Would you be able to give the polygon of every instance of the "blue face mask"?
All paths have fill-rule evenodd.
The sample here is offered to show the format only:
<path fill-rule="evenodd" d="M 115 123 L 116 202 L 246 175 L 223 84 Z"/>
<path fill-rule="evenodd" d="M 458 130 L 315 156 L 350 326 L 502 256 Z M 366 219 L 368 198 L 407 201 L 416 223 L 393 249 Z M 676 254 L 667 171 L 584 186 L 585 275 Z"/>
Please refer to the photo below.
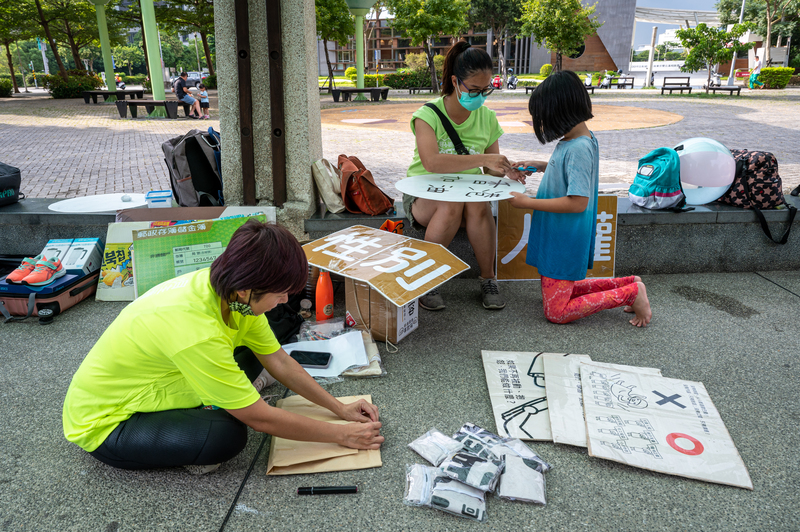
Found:
<path fill-rule="evenodd" d="M 466 110 L 470 111 L 474 111 L 480 108 L 484 103 L 487 97 L 481 94 L 476 96 L 471 96 L 468 92 L 462 91 L 459 86 L 458 88 L 460 92 L 459 102 Z"/>

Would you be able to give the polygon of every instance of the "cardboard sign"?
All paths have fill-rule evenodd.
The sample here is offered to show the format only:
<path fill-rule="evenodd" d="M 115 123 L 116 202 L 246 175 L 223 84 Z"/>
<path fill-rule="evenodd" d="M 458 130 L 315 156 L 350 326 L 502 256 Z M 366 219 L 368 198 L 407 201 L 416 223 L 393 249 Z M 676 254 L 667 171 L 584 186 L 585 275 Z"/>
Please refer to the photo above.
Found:
<path fill-rule="evenodd" d="M 542 355 L 546 353 L 524 352 L 481 351 L 488 388 L 496 423 L 497 434 L 503 437 L 519 438 L 523 440 L 552 441 L 552 435 L 546 397 Z"/>
<path fill-rule="evenodd" d="M 423 174 L 405 178 L 395 183 L 395 187 L 402 192 L 420 198 L 449 202 L 481 202 L 510 199 L 512 192 L 525 193 L 525 188 L 523 184 L 517 181 L 505 178 L 482 174 Z"/>
<path fill-rule="evenodd" d="M 658 472 L 744 488 L 752 490 L 753 486 L 747 470 L 720 416 L 702 383 L 673 379 L 630 371 L 621 371 L 598 366 L 591 363 L 582 363 L 580 367 L 589 455 Z"/>
<path fill-rule="evenodd" d="M 194 271 L 208 267 L 224 251 L 234 232 L 251 218 L 247 216 L 223 219 L 199 221 L 186 224 L 144 229 L 133 232 L 133 244 L 134 286 L 137 297 L 164 281 Z M 254 216 L 261 222 L 265 222 L 265 215 Z"/>
<path fill-rule="evenodd" d="M 531 221 L 533 211 L 514 208 L 507 202 L 500 201 L 498 207 L 497 240 L 497 280 L 540 280 L 538 269 L 525 263 Z M 617 195 L 598 195 L 598 205 L 594 261 L 594 267 L 587 271 L 587 278 L 614 278 L 616 229 L 617 223 Z"/>
<path fill-rule="evenodd" d="M 303 246 L 309 263 L 322 269 L 353 279 L 363 281 L 400 308 L 420 297 L 470 267 L 440 245 L 364 226 L 356 225 L 337 232 Z"/>
<path fill-rule="evenodd" d="M 586 434 L 586 427 L 584 415 L 580 371 L 580 366 L 584 363 L 592 362 L 597 367 L 602 367 L 614 370 L 628 370 L 651 375 L 661 375 L 661 370 L 654 368 L 644 368 L 621 365 L 593 362 L 588 355 L 578 355 L 544 354 L 543 360 L 546 383 L 547 403 L 551 426 L 553 441 L 557 443 L 561 443 L 583 447 L 587 447 Z"/>

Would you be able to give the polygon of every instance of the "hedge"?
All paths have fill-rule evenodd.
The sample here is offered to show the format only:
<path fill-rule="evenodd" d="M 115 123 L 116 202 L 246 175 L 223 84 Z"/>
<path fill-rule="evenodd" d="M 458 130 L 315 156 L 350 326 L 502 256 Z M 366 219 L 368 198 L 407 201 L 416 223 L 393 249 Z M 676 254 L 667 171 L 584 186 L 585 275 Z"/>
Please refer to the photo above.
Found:
<path fill-rule="evenodd" d="M 214 74 L 206 77 L 202 82 L 206 87 L 208 89 L 217 89 L 217 78 L 216 74 Z"/>
<path fill-rule="evenodd" d="M 553 70 L 553 66 L 550 64 L 544 64 L 540 69 L 540 74 L 544 76 L 549 76 Z"/>
<path fill-rule="evenodd" d="M 794 72 L 794 69 L 790 67 L 771 67 L 767 68 L 763 68 L 761 71 L 760 81 L 764 83 L 770 88 L 782 89 L 786 87 L 790 80 Z"/>
<path fill-rule="evenodd" d="M 383 78 L 383 85 L 396 89 L 405 89 L 413 87 L 426 87 L 431 86 L 431 79 L 429 71 L 424 70 L 422 71 L 399 71 L 396 73 L 386 74 Z"/>
<path fill-rule="evenodd" d="M 81 70 L 69 70 L 67 82 L 58 74 L 47 76 L 40 76 L 40 81 L 43 86 L 49 90 L 54 99 L 78 98 L 82 97 L 82 91 L 98 89 L 104 85 L 102 79 L 94 73 Z"/>
<path fill-rule="evenodd" d="M 352 81 L 357 77 L 357 70 L 356 68 L 351 66 L 346 69 L 344 75 L 346 77 Z"/>
<path fill-rule="evenodd" d="M 376 75 L 372 74 L 364 74 L 364 87 L 376 87 Z M 377 74 L 377 85 L 383 85 L 384 83 L 385 75 Z"/>
<path fill-rule="evenodd" d="M 12 96 L 13 86 L 11 79 L 0 79 L 0 97 L 4 98 L 8 98 Z"/>
<path fill-rule="evenodd" d="M 17 82 L 18 87 L 22 88 L 23 86 L 23 82 L 22 75 L 19 73 L 15 73 L 15 77 Z M 1 76 L 0 74 L 0 79 L 6 79 L 11 80 L 11 75 L 9 74 L 2 74 Z"/>

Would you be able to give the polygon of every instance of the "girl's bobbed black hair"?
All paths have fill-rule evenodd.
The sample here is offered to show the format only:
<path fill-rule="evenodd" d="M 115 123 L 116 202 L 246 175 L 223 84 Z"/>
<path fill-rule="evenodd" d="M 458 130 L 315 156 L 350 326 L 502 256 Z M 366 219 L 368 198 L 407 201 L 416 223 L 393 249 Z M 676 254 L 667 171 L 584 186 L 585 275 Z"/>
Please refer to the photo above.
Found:
<path fill-rule="evenodd" d="M 574 72 L 567 70 L 551 73 L 534 91 L 529 100 L 529 111 L 532 117 L 533 129 L 538 140 L 543 144 L 556 140 L 562 137 L 580 123 L 593 118 L 591 100 L 588 93 L 580 79 Z"/>

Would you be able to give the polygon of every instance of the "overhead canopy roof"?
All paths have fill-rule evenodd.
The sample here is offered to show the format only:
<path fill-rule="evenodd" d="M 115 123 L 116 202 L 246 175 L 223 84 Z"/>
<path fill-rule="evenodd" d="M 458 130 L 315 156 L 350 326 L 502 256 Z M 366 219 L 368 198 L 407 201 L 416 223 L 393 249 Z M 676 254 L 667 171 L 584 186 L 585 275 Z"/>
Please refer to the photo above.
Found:
<path fill-rule="evenodd" d="M 719 14 L 715 11 L 701 11 L 636 7 L 635 12 L 635 18 L 636 22 L 662 23 L 663 24 L 685 25 L 687 21 L 691 24 L 702 23 L 709 25 L 720 25 Z"/>

